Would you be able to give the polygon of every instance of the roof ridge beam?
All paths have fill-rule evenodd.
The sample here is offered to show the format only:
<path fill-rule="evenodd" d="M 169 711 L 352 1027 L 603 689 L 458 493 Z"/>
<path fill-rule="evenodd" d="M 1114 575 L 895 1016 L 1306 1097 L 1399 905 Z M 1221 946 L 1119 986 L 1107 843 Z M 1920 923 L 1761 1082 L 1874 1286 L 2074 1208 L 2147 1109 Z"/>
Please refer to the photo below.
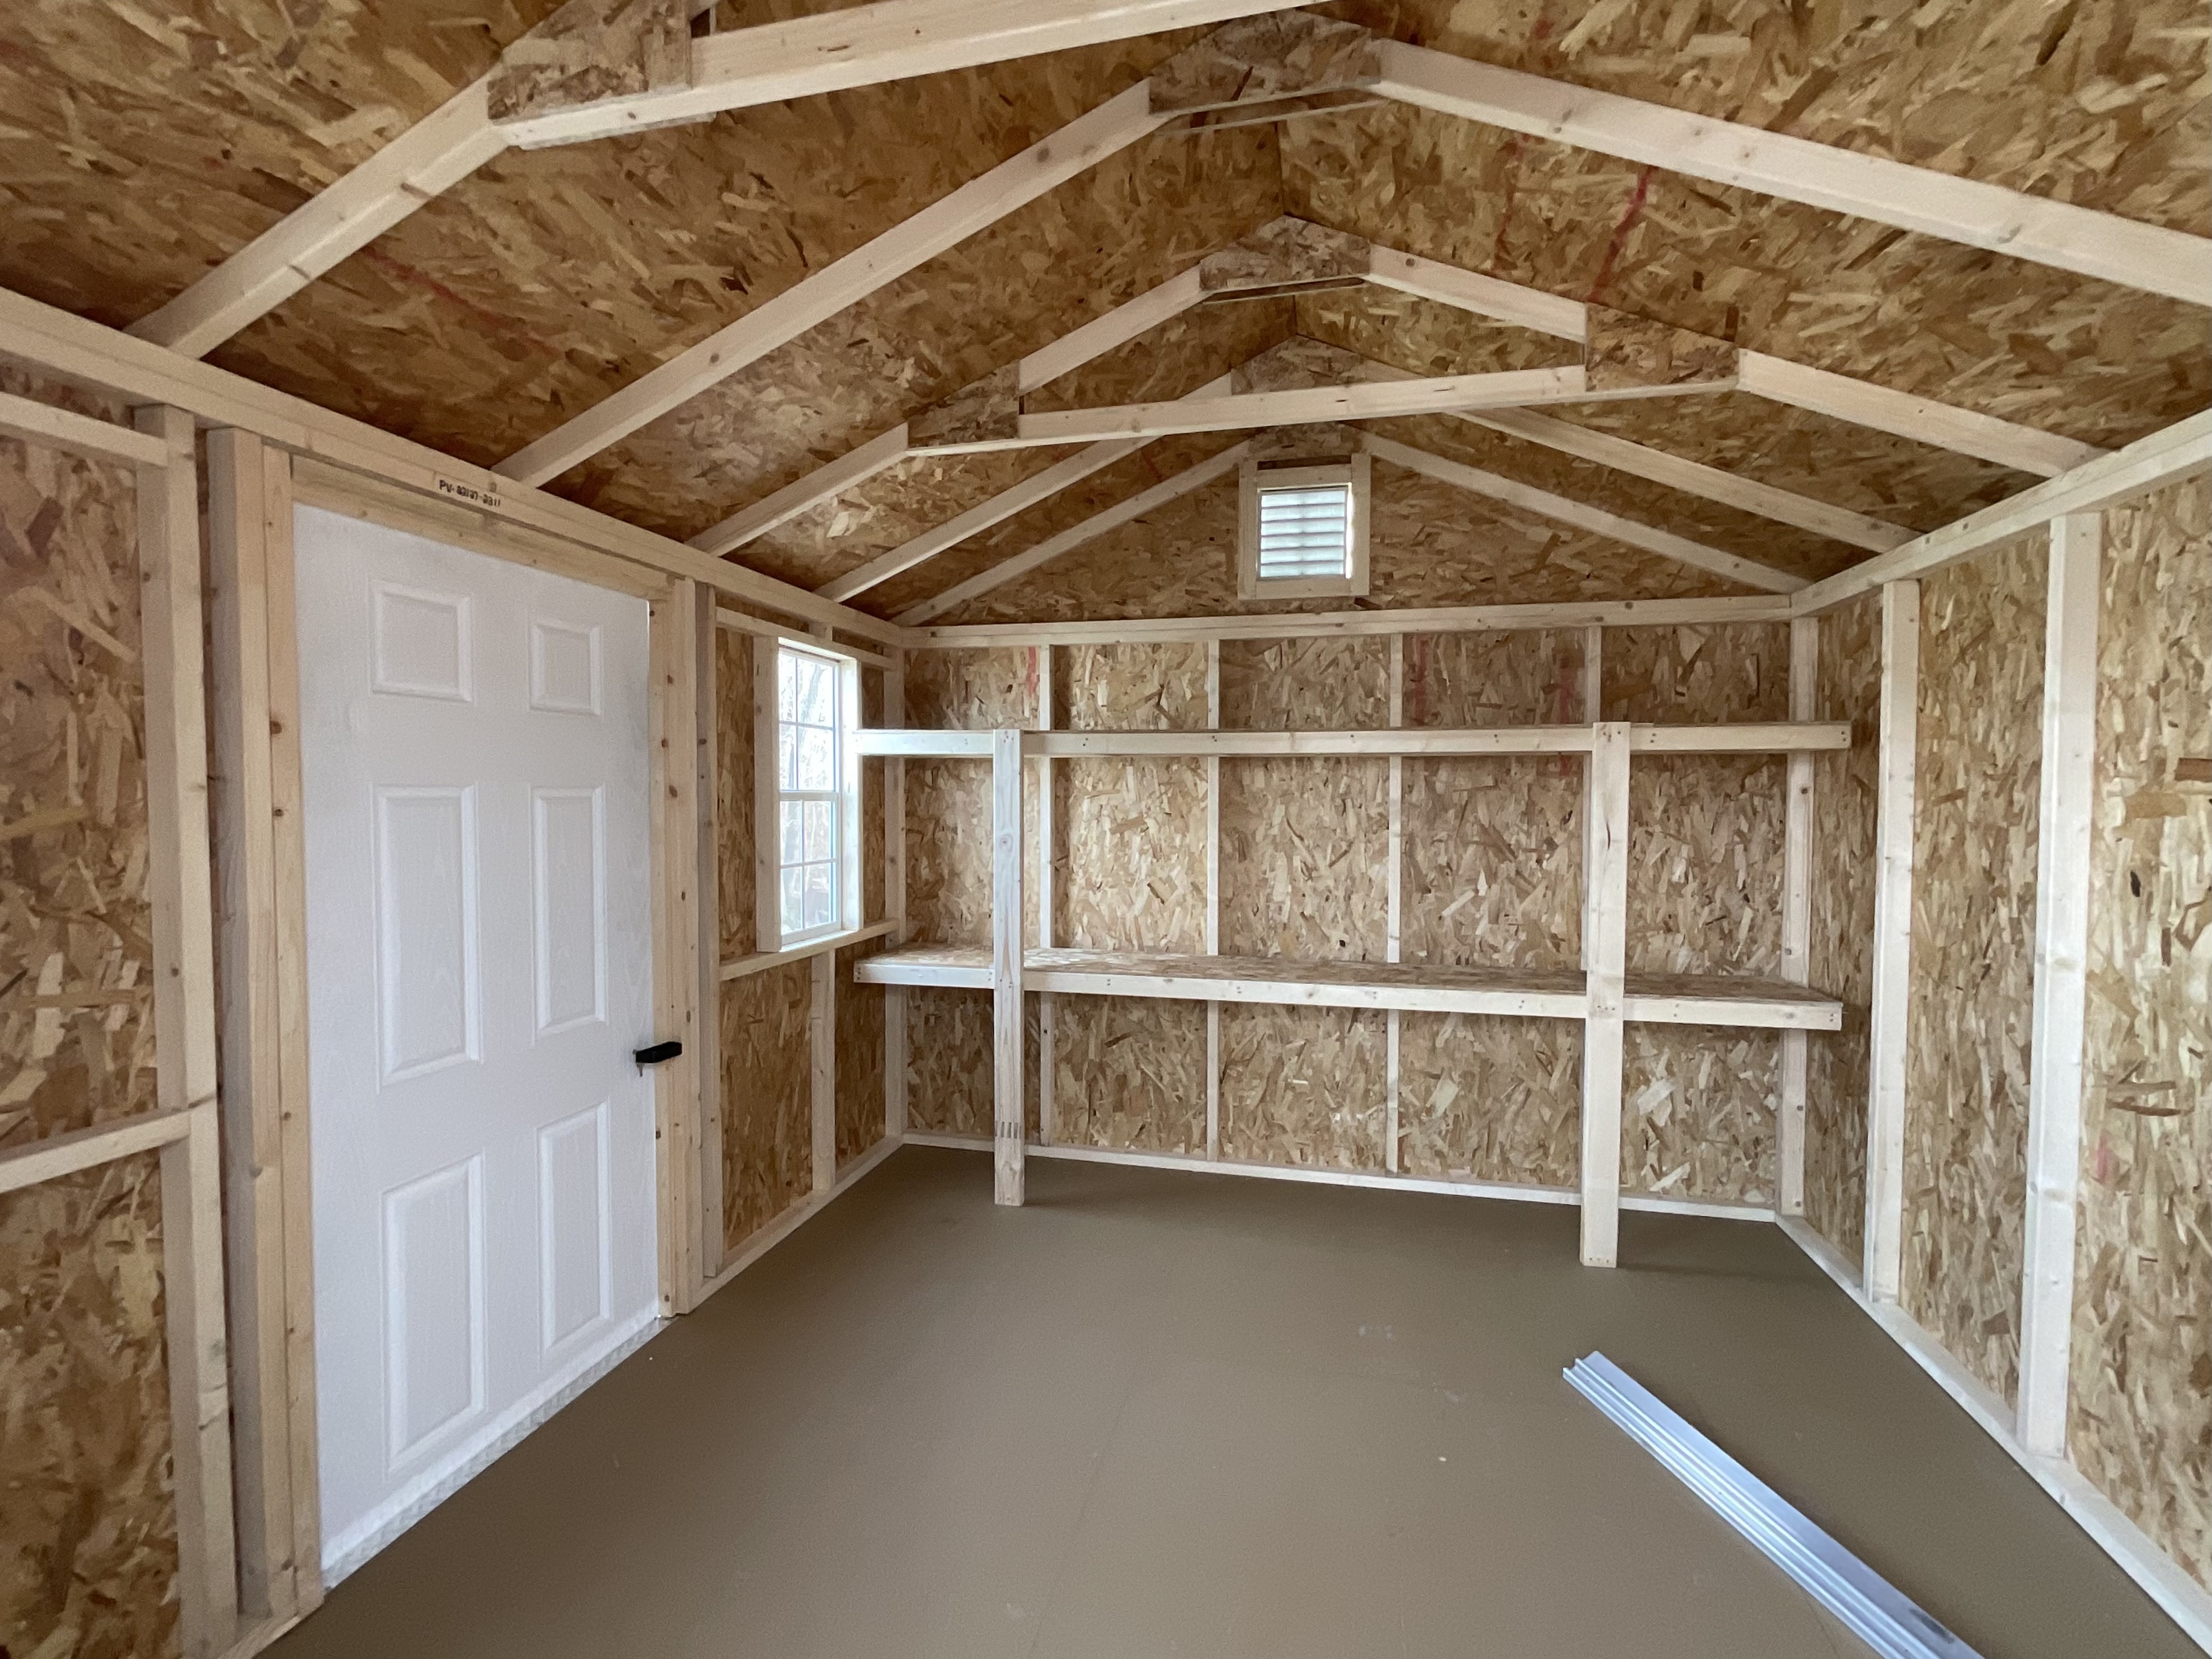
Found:
<path fill-rule="evenodd" d="M 896 464 L 909 453 L 909 423 L 902 422 L 843 455 L 824 464 L 691 538 L 689 544 L 704 552 L 723 556 Z M 1106 355 L 1196 306 L 1202 298 L 1198 268 L 1192 266 L 1020 359 L 1015 380 L 1021 393 L 1031 391 Z"/>
<path fill-rule="evenodd" d="M 1931 169 L 1467 59 L 1385 39 L 1377 43 L 1382 71 L 1376 89 L 1402 102 L 1681 174 L 1868 220 L 2201 306 L 2212 305 L 2212 240 Z"/>
<path fill-rule="evenodd" d="M 567 7 L 510 46 L 493 69 L 218 264 L 126 331 L 143 339 L 200 358 L 513 145 L 529 147 L 704 118 L 708 114 L 1285 9 L 1302 0 L 890 0 L 701 37 L 689 41 L 689 74 L 636 94 L 575 107 L 495 121 L 490 95 L 494 82 L 539 54 Z M 714 0 L 672 0 L 689 16 L 708 9 Z"/>
<path fill-rule="evenodd" d="M 1470 493 L 1484 496 L 1764 592 L 1790 593 L 1808 586 L 1807 580 L 1759 562 L 1496 474 L 1370 432 L 1366 441 L 1370 455 Z"/>

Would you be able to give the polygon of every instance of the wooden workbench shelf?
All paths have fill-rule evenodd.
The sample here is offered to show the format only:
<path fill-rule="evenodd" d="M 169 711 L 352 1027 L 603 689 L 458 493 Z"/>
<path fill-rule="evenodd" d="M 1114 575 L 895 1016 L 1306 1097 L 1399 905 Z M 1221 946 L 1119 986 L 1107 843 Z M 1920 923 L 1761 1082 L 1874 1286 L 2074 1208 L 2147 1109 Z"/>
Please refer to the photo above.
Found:
<path fill-rule="evenodd" d="M 1465 728 L 1392 728 L 1325 731 L 1183 730 L 1166 731 L 1021 731 L 1018 739 L 1022 758 L 1188 757 L 1225 759 L 1330 756 L 1410 757 L 1588 755 L 1595 744 L 1596 727 L 1587 725 Z M 1778 754 L 1849 749 L 1851 733 L 1847 723 L 1797 721 L 1700 725 L 1634 724 L 1628 726 L 1630 751 L 1643 754 Z M 854 734 L 861 755 L 911 758 L 990 758 L 994 749 L 992 730 L 864 729 Z"/>
<path fill-rule="evenodd" d="M 1025 992 L 1580 1019 L 1589 1015 L 1584 975 L 1580 969 L 1540 970 L 1316 961 L 1266 957 L 1212 956 L 1030 949 L 1024 952 L 1022 981 Z M 1802 987 L 1774 979 L 1712 975 L 1627 975 L 1624 1017 L 1628 1022 L 1832 1030 L 1841 1026 L 1841 1003 Z M 992 954 L 986 949 L 918 946 L 882 953 L 854 964 L 855 980 L 869 983 L 989 990 L 993 988 Z"/>

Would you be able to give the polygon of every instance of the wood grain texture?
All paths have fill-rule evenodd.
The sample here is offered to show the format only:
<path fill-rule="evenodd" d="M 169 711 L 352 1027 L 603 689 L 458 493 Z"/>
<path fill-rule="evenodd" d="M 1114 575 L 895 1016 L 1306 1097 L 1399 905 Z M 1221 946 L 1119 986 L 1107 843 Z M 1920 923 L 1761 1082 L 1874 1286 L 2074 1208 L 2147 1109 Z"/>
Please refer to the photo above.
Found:
<path fill-rule="evenodd" d="M 992 999 L 988 992 L 930 988 L 908 988 L 908 1124 L 912 1132 L 989 1138 L 993 1135 Z M 1037 1059 L 1039 1052 L 1036 996 L 1025 997 L 1027 1024 L 1024 1037 L 1026 1109 L 1029 1138 L 1035 1139 L 1038 1127 Z"/>
<path fill-rule="evenodd" d="M 836 1162 L 840 1170 L 882 1140 L 885 1132 L 884 1064 L 886 988 L 854 982 L 853 964 L 884 949 L 886 941 L 878 939 L 836 951 L 835 1024 L 836 1028 L 835 1103 Z"/>
<path fill-rule="evenodd" d="M 1624 1036 L 1621 1190 L 1715 1201 L 1771 1202 L 1774 1191 L 1775 1104 L 1780 1083 L 1780 1037 L 1778 1032 L 1630 1024 Z"/>
<path fill-rule="evenodd" d="M 1202 1004 L 1118 998 L 1062 996 L 1054 1000 L 1054 1140 L 1058 1144 L 1200 1155 L 1206 1145 L 1206 1010 Z"/>
<path fill-rule="evenodd" d="M 754 651 L 772 648 L 772 643 L 729 628 L 716 629 L 715 805 L 718 933 L 721 961 L 731 961 L 770 945 L 757 945 L 757 886 L 753 832 L 756 808 L 754 676 Z"/>
<path fill-rule="evenodd" d="M 1220 1108 L 1222 1157 L 1225 1159 L 1310 1167 L 1376 1170 L 1384 1167 L 1386 1016 L 1377 1012 L 1228 1005 L 1220 1012 L 1221 1050 Z"/>
<path fill-rule="evenodd" d="M 174 1585 L 179 1560 L 170 1456 L 172 1433 L 163 1332 L 160 1184 L 155 1158 L 148 1154 L 0 1197 L 0 1278 L 9 1294 L 0 1310 L 0 1368 L 9 1404 L 9 1431 L 0 1441 L 0 1641 L 12 1653 L 134 1654 L 164 1659 L 179 1651 Z"/>
<path fill-rule="evenodd" d="M 812 1106 L 810 1026 L 812 992 L 812 964 L 799 961 L 724 983 L 721 988 L 724 1239 L 726 1250 L 733 1251 L 754 1233 L 809 1195 L 812 1188 Z"/>
<path fill-rule="evenodd" d="M 1809 984 L 1844 1001 L 1843 1029 L 1808 1036 L 1805 1215 L 1808 1222 L 1853 1262 L 1863 1255 L 1866 1183 L 1869 1013 L 1872 988 L 1881 656 L 1879 598 L 1870 595 L 1820 617 L 1814 714 L 1820 720 L 1850 721 L 1851 748 L 1814 756 L 1813 860 L 1810 891 Z"/>
<path fill-rule="evenodd" d="M 1579 1028 L 1574 1022 L 1410 1013 L 1401 1015 L 1399 1169 L 1407 1175 L 1570 1188 L 1577 1182 L 1581 1056 Z"/>
<path fill-rule="evenodd" d="M 0 442 L 0 1144 L 14 1145 L 155 1109 L 155 1030 L 136 489 L 126 469 L 69 458 L 44 445 Z M 163 1315 L 160 1185 L 155 1158 L 146 1156 L 0 1198 L 0 1395 L 9 1401 L 7 1431 L 0 1434 L 0 1645 L 11 1651 L 175 1653 L 179 1639 L 174 1589 L 179 1560 Z M 119 407 L 0 369 L 0 388 L 108 419 Z"/>
<path fill-rule="evenodd" d="M 2212 1589 L 2212 487 L 2201 479 L 2159 491 L 2106 515 L 2101 604 L 2081 1168 L 2068 1450 L 2082 1471 L 2199 1583 Z"/>
<path fill-rule="evenodd" d="M 2046 539 L 2040 532 L 1932 575 L 1923 582 L 1906 1068 L 1900 1304 L 1986 1385 L 2009 1401 L 2016 1393 L 2032 993 Z"/>

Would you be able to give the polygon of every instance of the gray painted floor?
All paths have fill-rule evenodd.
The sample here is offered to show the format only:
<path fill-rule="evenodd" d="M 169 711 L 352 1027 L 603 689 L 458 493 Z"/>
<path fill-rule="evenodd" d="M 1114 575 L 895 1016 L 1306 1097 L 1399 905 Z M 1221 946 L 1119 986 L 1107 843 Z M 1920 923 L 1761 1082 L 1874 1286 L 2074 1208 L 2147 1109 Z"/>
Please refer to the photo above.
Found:
<path fill-rule="evenodd" d="M 954 1656 L 1497 1656 L 1509 1659 L 1857 1659 L 1868 1651 L 1564 1383 L 1561 1367 L 1594 1347 L 1611 1356 L 1992 1659 L 2188 1656 L 2185 1638 L 1996 1447 L 1772 1227 L 1627 1214 L 1620 1271 L 1581 1269 L 1572 1209 L 1032 1160 L 1026 1209 L 994 1210 L 983 1154 L 907 1148 L 690 1318 L 678 1322 L 333 1592 L 325 1607 L 270 1651 L 278 1659 L 703 1659 Z"/>

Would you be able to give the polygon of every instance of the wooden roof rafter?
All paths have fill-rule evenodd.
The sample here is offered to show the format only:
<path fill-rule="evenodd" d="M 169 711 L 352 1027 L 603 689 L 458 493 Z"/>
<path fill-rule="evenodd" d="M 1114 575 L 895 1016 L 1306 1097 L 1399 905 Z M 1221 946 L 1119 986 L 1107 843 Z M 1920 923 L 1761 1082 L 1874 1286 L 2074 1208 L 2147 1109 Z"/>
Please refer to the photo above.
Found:
<path fill-rule="evenodd" d="M 507 48 L 499 64 L 126 331 L 195 358 L 207 354 L 509 148 L 539 148 L 697 121 L 732 110 L 1284 9 L 1301 0 L 886 0 L 694 39 L 690 20 L 711 10 L 715 0 L 573 0 Z"/>
<path fill-rule="evenodd" d="M 1230 17 L 1232 21 L 1130 89 L 730 325 L 510 457 L 495 470 L 522 483 L 543 483 L 1113 152 L 1172 122 L 1231 108 L 1261 112 L 1356 90 L 2201 304 L 2212 303 L 2212 240 L 1996 185 L 1470 61 L 1285 8 L 1285 0 L 1125 0 L 1104 8 L 1080 0 L 878 0 L 874 3 L 692 41 L 681 81 L 648 50 L 620 64 L 624 91 L 544 109 L 539 100 L 495 121 L 491 82 L 525 66 L 519 58 L 476 84 L 137 325 L 135 333 L 194 354 L 205 351 L 512 143 L 571 142 L 763 101 Z M 1841 378 L 1747 353 L 1743 388 L 1892 430 L 1943 428 L 1945 410 L 1922 399 L 1908 412 Z M 509 52 L 538 53 L 580 8 L 588 21 L 628 7 L 660 26 L 700 0 L 575 0 Z M 1936 441 L 1984 458 L 1987 425 L 1968 419 Z M 2032 470 L 2055 474 L 2094 453 L 2077 445 Z M 586 59 L 575 70 L 587 91 L 604 87 L 608 65 Z"/>
<path fill-rule="evenodd" d="M 1681 490 L 1880 553 L 1912 540 L 1906 529 L 1535 412 L 1531 404 L 1741 389 L 1745 362 L 1755 359 L 1764 389 L 1796 392 L 1798 377 L 1827 389 L 1814 407 L 1924 442 L 1950 435 L 1966 452 L 2047 474 L 2096 457 L 2093 447 L 1734 348 L 1724 343 L 1383 247 L 1292 216 L 1283 216 L 1188 269 L 701 533 L 691 546 L 725 553 L 911 456 L 1090 441 L 1090 447 L 819 587 L 822 595 L 844 601 L 1009 519 L 1169 433 L 1438 412 L 1567 452 Z M 1572 340 L 1584 348 L 1584 367 L 1430 380 L 1345 352 L 1334 386 L 1395 386 L 1394 393 L 1351 393 L 1334 403 L 1312 379 L 1225 393 L 1218 384 L 1168 403 L 1024 416 L 1021 395 L 1187 311 L 1200 301 L 1291 294 L 1339 286 L 1348 278 L 1413 293 L 1501 323 Z M 1784 572 L 1469 467 L 1463 488 L 1480 479 L 1516 492 L 1500 498 L 1700 568 L 1778 592 L 1800 585 Z"/>

